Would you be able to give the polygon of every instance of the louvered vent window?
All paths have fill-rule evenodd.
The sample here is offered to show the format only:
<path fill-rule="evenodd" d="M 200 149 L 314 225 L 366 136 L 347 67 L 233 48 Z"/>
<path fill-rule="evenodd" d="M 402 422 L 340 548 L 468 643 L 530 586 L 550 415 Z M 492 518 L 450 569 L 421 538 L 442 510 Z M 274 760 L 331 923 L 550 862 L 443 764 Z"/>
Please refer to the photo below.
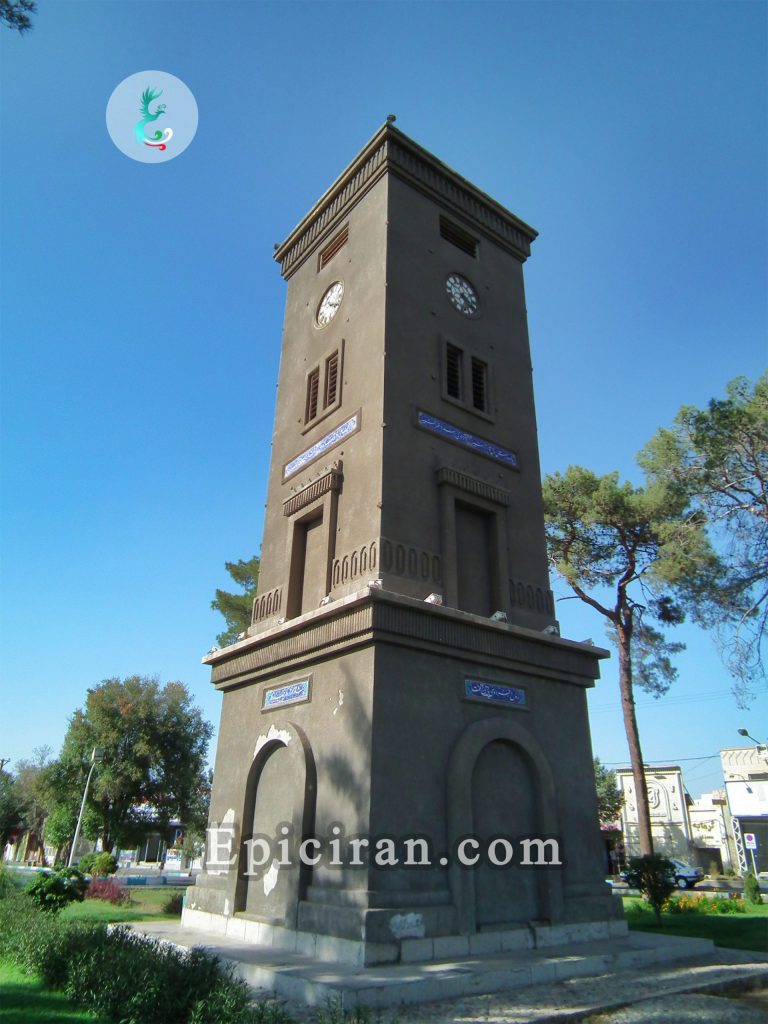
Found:
<path fill-rule="evenodd" d="M 349 231 L 348 226 L 345 226 L 320 253 L 319 262 L 319 269 L 322 269 L 329 264 L 332 260 L 344 246 L 348 240 Z"/>
<path fill-rule="evenodd" d="M 305 421 L 307 424 L 317 416 L 320 372 L 319 368 L 312 371 L 307 378 L 307 391 Z"/>
<path fill-rule="evenodd" d="M 441 237 L 449 242 L 453 245 L 473 258 L 477 257 L 478 240 L 462 228 L 441 216 L 440 219 L 440 233 Z"/>
<path fill-rule="evenodd" d="M 338 383 L 338 370 L 339 356 L 338 352 L 334 352 L 326 361 L 325 374 L 325 385 L 324 408 L 327 408 L 335 403 L 337 397 Z"/>
<path fill-rule="evenodd" d="M 462 351 L 449 343 L 446 347 L 446 390 L 448 395 L 453 398 L 461 400 L 462 394 L 462 382 L 461 378 L 462 364 Z"/>
<path fill-rule="evenodd" d="M 487 411 L 487 365 L 479 359 L 472 357 L 471 361 L 472 383 L 472 402 L 475 409 L 485 412 Z"/>

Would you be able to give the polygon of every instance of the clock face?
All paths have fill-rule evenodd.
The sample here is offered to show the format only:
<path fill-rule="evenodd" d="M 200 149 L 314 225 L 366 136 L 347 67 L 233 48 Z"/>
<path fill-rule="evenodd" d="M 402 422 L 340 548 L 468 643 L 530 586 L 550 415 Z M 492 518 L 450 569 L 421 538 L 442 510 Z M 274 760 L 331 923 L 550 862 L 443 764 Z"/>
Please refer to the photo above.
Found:
<path fill-rule="evenodd" d="M 464 316 L 471 317 L 478 311 L 478 295 L 468 280 L 458 274 L 453 273 L 446 278 L 446 291 L 450 301 L 456 310 Z"/>
<path fill-rule="evenodd" d="M 318 327 L 324 327 L 331 321 L 336 314 L 341 304 L 344 293 L 344 287 L 341 281 L 336 281 L 325 292 L 319 304 L 316 315 L 316 322 Z"/>

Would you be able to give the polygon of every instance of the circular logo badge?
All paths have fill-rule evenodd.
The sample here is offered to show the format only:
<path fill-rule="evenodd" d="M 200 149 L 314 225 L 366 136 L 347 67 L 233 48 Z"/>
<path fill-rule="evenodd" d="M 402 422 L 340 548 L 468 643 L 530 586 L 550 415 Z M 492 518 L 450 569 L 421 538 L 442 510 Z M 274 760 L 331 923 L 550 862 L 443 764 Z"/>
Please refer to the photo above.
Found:
<path fill-rule="evenodd" d="M 119 150 L 132 159 L 147 163 L 167 162 L 182 153 L 194 139 L 198 123 L 198 109 L 194 96 L 184 82 L 169 73 L 161 71 L 142 71 L 127 77 L 114 90 L 107 104 L 106 123 L 110 137 Z"/>

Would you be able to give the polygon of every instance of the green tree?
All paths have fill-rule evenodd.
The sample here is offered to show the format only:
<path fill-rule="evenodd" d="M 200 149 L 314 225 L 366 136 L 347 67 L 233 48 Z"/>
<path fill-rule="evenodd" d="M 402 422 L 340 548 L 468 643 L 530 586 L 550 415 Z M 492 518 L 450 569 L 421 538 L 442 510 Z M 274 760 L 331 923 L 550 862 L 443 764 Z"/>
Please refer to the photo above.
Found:
<path fill-rule="evenodd" d="M 203 719 L 184 684 L 172 681 L 161 687 L 157 679 L 134 676 L 126 679 L 110 678 L 88 692 L 85 707 L 72 715 L 59 759 L 45 769 L 41 789 L 51 810 L 55 810 L 60 823 L 76 819 L 94 747 L 102 748 L 103 756 L 93 774 L 82 832 L 91 839 L 100 833 L 104 849 L 111 852 L 115 845 L 128 846 L 141 839 L 146 832 L 175 818 L 196 825 L 200 814 L 200 791 L 207 786 L 205 759 L 212 728 Z"/>
<path fill-rule="evenodd" d="M 646 489 L 620 483 L 617 472 L 600 477 L 582 467 L 569 467 L 565 474 L 553 473 L 543 481 L 546 533 L 551 563 L 577 597 L 604 617 L 617 648 L 622 710 L 637 798 L 641 854 L 653 853 L 644 766 L 635 711 L 634 684 L 660 697 L 677 675 L 670 659 L 683 645 L 669 643 L 654 623 L 671 626 L 682 621 L 685 615 L 674 597 L 685 580 L 715 571 L 717 565 L 706 538 L 701 517 L 690 514 L 688 498 L 683 489 L 658 483 Z"/>
<path fill-rule="evenodd" d="M 242 589 L 243 593 L 231 593 L 220 589 L 216 589 L 216 597 L 211 603 L 211 607 L 223 615 L 227 624 L 227 630 L 216 637 L 217 643 L 221 646 L 226 646 L 235 642 L 242 633 L 246 632 L 251 623 L 252 607 L 257 589 L 260 564 L 260 556 L 254 556 L 247 561 L 240 560 L 235 563 L 225 562 L 225 568 L 236 584 Z"/>
<path fill-rule="evenodd" d="M 762 652 L 768 626 L 768 371 L 753 385 L 741 376 L 728 384 L 725 400 L 711 400 L 706 409 L 682 406 L 671 428 L 660 430 L 638 456 L 650 479 L 682 487 L 707 518 L 711 538 L 727 570 L 725 577 L 713 587 L 693 589 L 690 596 L 695 618 L 709 629 L 716 625 L 715 635 L 725 662 L 735 680 L 734 691 L 741 705 L 750 697 L 753 681 L 765 678 Z"/>
<path fill-rule="evenodd" d="M 619 818 L 623 802 L 623 795 L 618 785 L 616 772 L 602 765 L 599 759 L 594 758 L 594 769 L 598 803 L 598 817 L 601 824 L 608 824 L 614 822 Z"/>
<path fill-rule="evenodd" d="M 0 855 L 8 840 L 12 830 L 23 823 L 23 819 L 26 807 L 23 795 L 13 774 L 4 770 L 0 770 Z"/>
<path fill-rule="evenodd" d="M 0 22 L 4 23 L 11 28 L 23 33 L 32 27 L 31 15 L 36 13 L 37 8 L 34 0 L 0 0 Z"/>
<path fill-rule="evenodd" d="M 55 803 L 48 799 L 47 806 L 47 814 L 44 825 L 43 834 L 46 843 L 55 848 L 54 863 L 65 860 L 69 852 L 69 847 L 74 836 L 79 808 L 75 806 L 74 802 L 64 803 Z M 98 821 L 92 811 L 87 819 L 84 831 L 87 836 L 95 839 L 98 834 Z"/>
<path fill-rule="evenodd" d="M 24 801 L 25 807 L 23 822 L 26 827 L 39 837 L 43 836 L 44 824 L 47 812 L 42 800 L 39 790 L 41 774 L 45 767 L 50 763 L 52 751 L 50 747 L 46 745 L 34 749 L 31 759 L 20 760 L 16 765 L 16 774 L 17 784 Z"/>

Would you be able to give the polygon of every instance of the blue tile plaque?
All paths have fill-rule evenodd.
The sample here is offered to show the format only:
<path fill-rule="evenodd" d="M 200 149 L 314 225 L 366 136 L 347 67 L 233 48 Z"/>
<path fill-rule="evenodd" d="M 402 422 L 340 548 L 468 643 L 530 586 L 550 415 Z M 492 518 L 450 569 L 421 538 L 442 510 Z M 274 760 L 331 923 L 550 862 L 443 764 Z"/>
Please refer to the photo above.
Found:
<path fill-rule="evenodd" d="M 425 430 L 446 438 L 462 446 L 475 451 L 513 468 L 517 468 L 518 463 L 516 454 L 485 439 L 465 431 L 458 427 L 423 411 L 418 411 L 417 424 Z"/>
<path fill-rule="evenodd" d="M 307 701 L 310 693 L 310 679 L 306 679 L 277 687 L 264 691 L 262 710 L 266 710 Z"/>
<path fill-rule="evenodd" d="M 517 688 L 512 686 L 485 681 L 466 678 L 464 682 L 464 695 L 468 698 L 494 704 L 521 707 L 527 707 L 527 695 L 525 689 Z"/>
<path fill-rule="evenodd" d="M 297 456 L 285 465 L 283 475 L 284 480 L 296 474 L 305 466 L 321 456 L 329 450 L 359 429 L 360 421 L 360 413 L 358 412 L 321 439 L 311 447 Z"/>

